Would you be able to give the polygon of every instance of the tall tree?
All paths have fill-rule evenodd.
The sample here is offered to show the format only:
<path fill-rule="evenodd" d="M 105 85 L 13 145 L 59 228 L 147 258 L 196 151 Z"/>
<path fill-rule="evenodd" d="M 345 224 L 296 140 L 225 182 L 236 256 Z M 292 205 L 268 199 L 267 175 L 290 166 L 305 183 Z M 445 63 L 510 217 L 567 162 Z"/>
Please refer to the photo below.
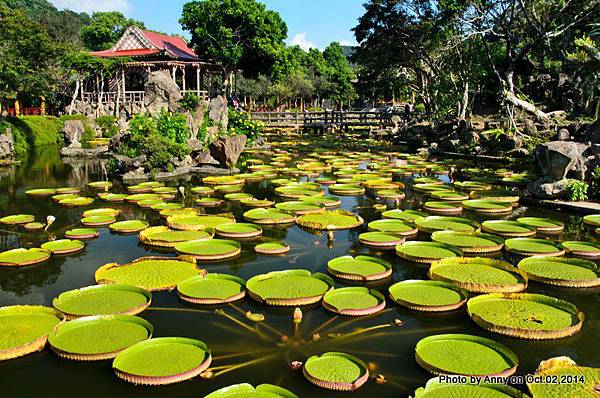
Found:
<path fill-rule="evenodd" d="M 269 73 L 273 64 L 284 47 L 284 41 L 287 36 L 287 27 L 285 23 L 277 12 L 266 9 L 265 5 L 255 0 L 196 0 L 185 4 L 180 22 L 185 30 L 189 31 L 192 37 L 191 44 L 198 54 L 214 59 L 220 63 L 223 78 L 222 93 L 226 92 L 230 81 L 230 73 L 241 69 L 246 76 L 255 76 L 261 73 Z"/>
<path fill-rule="evenodd" d="M 144 23 L 133 19 L 127 19 L 121 12 L 97 12 L 93 14 L 89 25 L 82 27 L 81 32 L 83 42 L 86 48 L 90 50 L 96 51 L 109 49 L 122 35 L 127 27 L 132 26 L 137 26 L 145 30 Z"/>
<path fill-rule="evenodd" d="M 329 83 L 327 95 L 330 99 L 336 102 L 340 108 L 346 103 L 352 101 L 356 96 L 353 84 L 356 77 L 355 73 L 346 56 L 344 48 L 337 42 L 332 42 L 323 52 L 323 57 L 327 66 L 327 79 Z"/>

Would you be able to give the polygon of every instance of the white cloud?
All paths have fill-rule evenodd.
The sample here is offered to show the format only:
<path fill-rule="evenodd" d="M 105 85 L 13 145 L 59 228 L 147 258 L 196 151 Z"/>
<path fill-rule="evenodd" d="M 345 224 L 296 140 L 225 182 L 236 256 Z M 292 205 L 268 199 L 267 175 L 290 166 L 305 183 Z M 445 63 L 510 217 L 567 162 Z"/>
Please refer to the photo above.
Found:
<path fill-rule="evenodd" d="M 128 0 L 50 0 L 58 9 L 69 9 L 78 12 L 92 13 L 98 11 L 119 11 L 126 14 L 133 8 Z"/>
<path fill-rule="evenodd" d="M 356 42 L 348 40 L 340 40 L 339 43 L 340 45 L 345 46 L 356 46 Z"/>
<path fill-rule="evenodd" d="M 290 39 L 290 44 L 292 45 L 296 45 L 300 46 L 303 50 L 307 51 L 311 48 L 317 48 L 315 44 L 311 41 L 308 38 L 308 34 L 307 32 L 303 32 L 297 34 Z"/>

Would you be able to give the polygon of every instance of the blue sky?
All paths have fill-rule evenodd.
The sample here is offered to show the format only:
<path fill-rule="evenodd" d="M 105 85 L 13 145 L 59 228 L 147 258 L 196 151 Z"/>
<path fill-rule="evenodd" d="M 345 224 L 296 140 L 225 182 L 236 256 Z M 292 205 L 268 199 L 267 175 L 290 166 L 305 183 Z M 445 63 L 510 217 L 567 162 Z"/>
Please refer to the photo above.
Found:
<path fill-rule="evenodd" d="M 355 42 L 351 29 L 355 26 L 358 18 L 363 12 L 362 4 L 365 0 L 262 0 L 269 8 L 279 12 L 288 25 L 288 43 L 297 44 L 304 48 L 315 47 L 322 49 L 333 41 L 338 41 L 344 44 L 354 44 Z M 153 29 L 173 33 L 182 33 L 178 22 L 185 0 L 49 0 L 60 9 L 67 8 L 77 11 L 84 11 L 89 13 L 96 11 L 118 10 L 130 17 L 144 21 L 147 26 Z"/>

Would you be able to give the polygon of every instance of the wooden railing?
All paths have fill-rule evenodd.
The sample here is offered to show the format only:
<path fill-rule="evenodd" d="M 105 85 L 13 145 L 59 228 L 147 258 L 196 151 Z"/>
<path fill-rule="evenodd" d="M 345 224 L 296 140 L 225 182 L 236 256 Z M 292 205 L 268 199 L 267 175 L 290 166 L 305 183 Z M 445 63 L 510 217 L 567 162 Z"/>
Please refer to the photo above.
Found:
<path fill-rule="evenodd" d="M 119 97 L 119 91 L 111 91 L 102 93 L 90 92 L 84 92 L 82 95 L 83 101 L 92 104 L 97 104 L 101 101 L 103 104 L 116 103 L 118 99 L 119 102 L 132 103 L 143 103 L 145 98 L 145 91 L 127 91 Z M 188 93 L 197 95 L 202 99 L 209 99 L 209 91 L 186 90 L 181 92 L 183 96 Z"/>
<path fill-rule="evenodd" d="M 19 116 L 35 116 L 42 115 L 44 110 L 40 107 L 31 107 L 29 108 L 21 108 L 20 111 L 20 115 L 18 115 Z M 18 114 L 15 108 L 8 108 L 7 111 L 7 115 L 10 116 L 14 117 Z"/>
<path fill-rule="evenodd" d="M 371 126 L 384 127 L 394 125 L 394 119 L 400 123 L 405 123 L 412 119 L 420 116 L 416 114 L 401 112 L 397 113 L 370 111 L 324 111 L 320 112 L 255 112 L 251 113 L 252 119 L 263 122 L 267 127 L 318 127 L 322 126 L 326 127 L 331 126 L 343 127 L 354 126 L 363 126 L 367 127 Z"/>

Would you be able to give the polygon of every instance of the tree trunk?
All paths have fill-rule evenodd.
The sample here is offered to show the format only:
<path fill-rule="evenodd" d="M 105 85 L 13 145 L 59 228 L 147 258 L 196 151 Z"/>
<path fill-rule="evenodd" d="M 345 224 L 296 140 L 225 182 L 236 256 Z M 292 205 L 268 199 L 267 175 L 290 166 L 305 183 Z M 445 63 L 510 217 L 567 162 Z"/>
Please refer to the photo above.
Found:
<path fill-rule="evenodd" d="M 466 81 L 463 86 L 463 97 L 460 103 L 458 118 L 461 120 L 465 120 L 466 118 L 467 110 L 469 103 L 469 83 L 470 82 Z"/>
<path fill-rule="evenodd" d="M 504 101 L 510 105 L 514 106 L 534 116 L 537 121 L 544 123 L 549 122 L 550 116 L 540 110 L 533 104 L 527 101 L 521 99 L 516 96 L 514 90 L 514 83 L 513 79 L 514 75 L 514 71 L 512 69 L 508 69 L 505 74 L 505 78 L 503 82 L 503 96 Z"/>
<path fill-rule="evenodd" d="M 69 106 L 69 112 L 68 110 L 69 115 L 72 115 L 73 113 L 74 104 L 79 93 L 80 87 L 80 76 L 78 76 L 76 80 L 76 84 L 74 92 L 72 97 L 71 102 Z"/>

